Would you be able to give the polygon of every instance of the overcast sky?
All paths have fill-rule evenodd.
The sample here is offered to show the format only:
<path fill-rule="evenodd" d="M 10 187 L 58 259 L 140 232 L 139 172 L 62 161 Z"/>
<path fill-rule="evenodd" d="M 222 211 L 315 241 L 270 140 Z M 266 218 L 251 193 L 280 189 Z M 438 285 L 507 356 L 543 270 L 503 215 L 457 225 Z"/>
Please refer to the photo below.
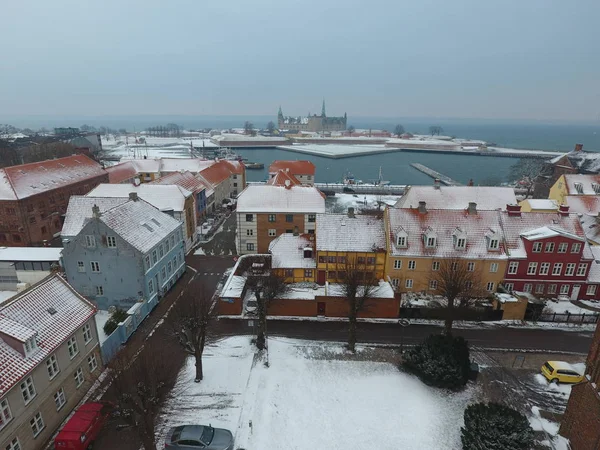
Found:
<path fill-rule="evenodd" d="M 285 113 L 297 115 L 320 111 L 321 100 L 325 96 L 329 113 L 364 116 L 487 118 L 600 121 L 600 0 L 410 0 L 335 0 L 180 0 L 52 0 L 4 1 L 0 31 L 0 115 L 136 115 L 145 114 L 212 115 L 275 114 L 280 103 Z"/>

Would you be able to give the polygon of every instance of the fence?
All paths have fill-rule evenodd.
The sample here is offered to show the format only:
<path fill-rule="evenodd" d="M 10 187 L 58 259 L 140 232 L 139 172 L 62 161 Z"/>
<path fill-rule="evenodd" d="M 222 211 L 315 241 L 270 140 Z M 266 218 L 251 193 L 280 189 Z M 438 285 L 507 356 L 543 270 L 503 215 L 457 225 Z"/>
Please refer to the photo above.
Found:
<path fill-rule="evenodd" d="M 542 313 L 537 317 L 537 321 L 544 322 L 570 323 L 577 324 L 581 324 L 585 323 L 592 324 L 598 323 L 599 318 L 600 314 L 596 313 L 571 314 L 569 313 Z"/>
<path fill-rule="evenodd" d="M 475 321 L 493 321 L 502 320 L 503 311 L 499 310 L 495 310 L 488 308 L 455 308 L 452 312 L 454 320 Z M 400 307 L 400 318 L 410 319 L 446 320 L 448 314 L 448 308 L 426 308 Z"/>

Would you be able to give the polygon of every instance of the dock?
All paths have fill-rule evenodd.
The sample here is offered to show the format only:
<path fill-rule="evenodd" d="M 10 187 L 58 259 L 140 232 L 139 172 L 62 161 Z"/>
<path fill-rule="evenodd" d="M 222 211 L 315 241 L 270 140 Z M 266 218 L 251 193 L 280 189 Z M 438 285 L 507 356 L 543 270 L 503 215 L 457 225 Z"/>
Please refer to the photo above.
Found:
<path fill-rule="evenodd" d="M 354 184 L 350 185 L 342 183 L 314 183 L 314 186 L 327 195 L 331 195 L 335 193 L 365 194 L 380 195 L 403 195 L 407 185 L 372 185 Z"/>
<path fill-rule="evenodd" d="M 427 175 L 435 179 L 439 179 L 441 183 L 447 186 L 461 186 L 462 184 L 445 175 L 442 174 L 422 164 L 418 163 L 411 163 L 410 165 L 414 168 Z"/>

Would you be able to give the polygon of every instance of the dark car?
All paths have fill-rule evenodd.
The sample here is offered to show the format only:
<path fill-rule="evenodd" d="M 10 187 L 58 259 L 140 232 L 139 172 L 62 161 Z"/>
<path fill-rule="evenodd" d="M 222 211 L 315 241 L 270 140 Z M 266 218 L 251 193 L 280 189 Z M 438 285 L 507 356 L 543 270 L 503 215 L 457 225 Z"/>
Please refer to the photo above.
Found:
<path fill-rule="evenodd" d="M 200 449 L 209 450 L 233 450 L 234 446 L 233 434 L 229 430 L 203 425 L 185 425 L 171 428 L 167 434 L 165 441 L 165 450 L 196 450 Z"/>

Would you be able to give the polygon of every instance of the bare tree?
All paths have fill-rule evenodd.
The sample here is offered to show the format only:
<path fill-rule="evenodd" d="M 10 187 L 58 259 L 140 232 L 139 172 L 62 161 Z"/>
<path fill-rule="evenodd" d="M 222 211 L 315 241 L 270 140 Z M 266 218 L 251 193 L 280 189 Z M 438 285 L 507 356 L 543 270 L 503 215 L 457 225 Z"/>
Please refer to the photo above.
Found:
<path fill-rule="evenodd" d="M 255 134 L 254 126 L 252 122 L 248 121 L 247 120 L 244 124 L 244 134 L 254 136 Z"/>
<path fill-rule="evenodd" d="M 155 421 L 159 411 L 161 403 L 176 380 L 177 371 L 172 368 L 169 347 L 161 346 L 152 348 L 151 352 L 147 349 L 142 351 L 132 361 L 132 355 L 124 349 L 111 363 L 112 388 L 114 389 L 116 407 L 123 417 L 136 431 L 145 450 L 156 450 L 155 427 Z"/>
<path fill-rule="evenodd" d="M 272 135 L 274 133 L 275 129 L 275 125 L 273 121 L 269 121 L 267 125 L 267 131 Z"/>
<path fill-rule="evenodd" d="M 352 125 L 350 125 L 347 130 L 350 136 L 355 132 L 355 127 Z"/>
<path fill-rule="evenodd" d="M 452 328 L 456 310 L 458 308 L 466 308 L 475 299 L 484 297 L 488 294 L 483 287 L 479 276 L 479 272 L 476 272 L 474 266 L 470 266 L 468 261 L 460 258 L 451 258 L 441 261 L 439 270 L 432 272 L 432 276 L 431 280 L 436 284 L 436 292 L 440 295 L 444 296 L 446 300 L 445 328 L 444 332 L 448 335 L 452 335 Z"/>
<path fill-rule="evenodd" d="M 211 296 L 204 287 L 200 287 L 178 300 L 169 316 L 169 320 L 170 328 L 185 352 L 195 358 L 196 375 L 194 381 L 198 383 L 203 379 L 203 369 L 202 358 L 205 345 L 211 341 L 214 337 L 214 327 L 218 314 Z"/>
<path fill-rule="evenodd" d="M 360 263 L 355 259 L 346 258 L 346 262 L 343 266 L 343 272 L 342 281 L 340 285 L 342 294 L 348 305 L 348 316 L 349 322 L 347 347 L 350 351 L 355 352 L 356 343 L 357 321 L 359 313 L 367 308 L 367 302 L 375 295 L 379 288 L 377 278 L 375 272 L 367 268 L 364 263 Z"/>
<path fill-rule="evenodd" d="M 405 131 L 404 127 L 400 124 L 399 124 L 395 126 L 394 135 L 395 133 L 397 137 L 399 137 L 406 132 Z"/>
<path fill-rule="evenodd" d="M 435 126 L 431 126 L 429 127 L 429 131 L 432 136 L 434 135 L 438 135 L 439 136 L 444 131 L 442 127 L 437 125 Z"/>
<path fill-rule="evenodd" d="M 539 190 L 546 191 L 550 188 L 551 178 L 551 170 L 549 166 L 544 163 L 544 161 L 537 159 L 523 158 L 510 167 L 509 175 L 512 180 L 516 181 L 518 186 L 526 190 L 525 198 L 528 198 L 533 195 L 535 191 Z M 541 195 L 547 195 L 547 192 L 540 192 Z"/>

